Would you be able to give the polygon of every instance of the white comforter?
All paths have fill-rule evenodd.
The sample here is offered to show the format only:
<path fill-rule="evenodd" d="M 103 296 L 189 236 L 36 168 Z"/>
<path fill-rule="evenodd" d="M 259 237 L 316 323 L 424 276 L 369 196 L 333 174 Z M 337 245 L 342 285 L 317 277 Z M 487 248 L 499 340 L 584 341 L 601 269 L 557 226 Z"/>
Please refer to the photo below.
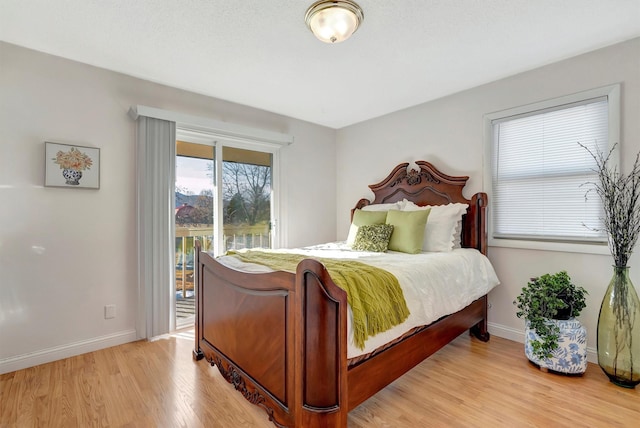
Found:
<path fill-rule="evenodd" d="M 414 255 L 390 251 L 386 253 L 362 252 L 353 250 L 343 243 L 338 242 L 297 249 L 271 250 L 278 252 L 302 254 L 316 257 L 354 259 L 387 270 L 397 277 L 403 291 L 410 313 L 409 317 L 401 324 L 367 339 L 364 350 L 355 347 L 351 325 L 351 311 L 348 320 L 348 358 L 366 354 L 395 339 L 415 327 L 432 323 L 443 316 L 454 313 L 462 309 L 478 298 L 486 294 L 500 282 L 489 260 L 475 249 L 456 249 L 447 253 L 425 252 Z M 223 256 L 218 259 L 222 264 L 235 269 L 250 272 L 268 272 L 272 270 L 265 266 L 245 263 L 233 257 Z"/>

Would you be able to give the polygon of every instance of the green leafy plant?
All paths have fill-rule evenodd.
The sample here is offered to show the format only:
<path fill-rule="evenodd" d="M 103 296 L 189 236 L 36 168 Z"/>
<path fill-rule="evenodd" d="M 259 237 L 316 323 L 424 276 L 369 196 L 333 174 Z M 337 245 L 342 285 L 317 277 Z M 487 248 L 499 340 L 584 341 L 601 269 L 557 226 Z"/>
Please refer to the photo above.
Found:
<path fill-rule="evenodd" d="M 523 318 L 529 322 L 529 327 L 535 331 L 541 340 L 535 340 L 531 341 L 534 355 L 541 359 L 550 357 L 553 351 L 558 347 L 559 329 L 557 325 L 548 320 L 553 319 L 568 319 L 572 317 L 577 317 L 586 306 L 585 295 L 588 294 L 586 290 L 573 284 L 566 270 L 553 274 L 547 274 L 531 279 L 514 302 L 519 310 L 516 314 L 518 318 Z"/>

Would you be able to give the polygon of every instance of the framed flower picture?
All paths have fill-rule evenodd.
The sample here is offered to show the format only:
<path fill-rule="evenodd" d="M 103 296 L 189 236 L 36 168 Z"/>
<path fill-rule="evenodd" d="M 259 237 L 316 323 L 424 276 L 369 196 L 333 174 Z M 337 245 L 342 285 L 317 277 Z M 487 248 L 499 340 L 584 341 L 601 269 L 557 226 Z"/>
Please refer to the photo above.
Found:
<path fill-rule="evenodd" d="M 45 186 L 56 187 L 81 188 L 99 189 L 100 163 L 100 149 L 98 148 L 80 146 L 45 142 Z"/>

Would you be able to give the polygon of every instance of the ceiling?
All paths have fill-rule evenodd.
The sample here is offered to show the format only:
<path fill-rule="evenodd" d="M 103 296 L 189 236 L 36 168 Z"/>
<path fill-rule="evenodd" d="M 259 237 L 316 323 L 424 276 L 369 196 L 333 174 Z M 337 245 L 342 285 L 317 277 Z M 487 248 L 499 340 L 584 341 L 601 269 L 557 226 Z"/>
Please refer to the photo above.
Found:
<path fill-rule="evenodd" d="M 281 114 L 337 129 L 612 44 L 640 36 L 640 0 L 357 0 L 366 15 L 361 28 L 347 41 L 332 46 L 318 41 L 304 25 L 304 13 L 314 0 L 0 0 L 0 40 L 163 84 Z"/>

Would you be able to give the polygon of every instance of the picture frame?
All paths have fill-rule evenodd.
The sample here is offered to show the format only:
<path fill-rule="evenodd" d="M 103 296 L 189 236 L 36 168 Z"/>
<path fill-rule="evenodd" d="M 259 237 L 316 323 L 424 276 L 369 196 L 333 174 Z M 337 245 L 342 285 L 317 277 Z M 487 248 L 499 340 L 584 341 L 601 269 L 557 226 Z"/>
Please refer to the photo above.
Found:
<path fill-rule="evenodd" d="M 93 189 L 99 189 L 100 183 L 100 148 L 49 142 L 45 142 L 45 187 L 52 187 L 78 188 Z"/>

